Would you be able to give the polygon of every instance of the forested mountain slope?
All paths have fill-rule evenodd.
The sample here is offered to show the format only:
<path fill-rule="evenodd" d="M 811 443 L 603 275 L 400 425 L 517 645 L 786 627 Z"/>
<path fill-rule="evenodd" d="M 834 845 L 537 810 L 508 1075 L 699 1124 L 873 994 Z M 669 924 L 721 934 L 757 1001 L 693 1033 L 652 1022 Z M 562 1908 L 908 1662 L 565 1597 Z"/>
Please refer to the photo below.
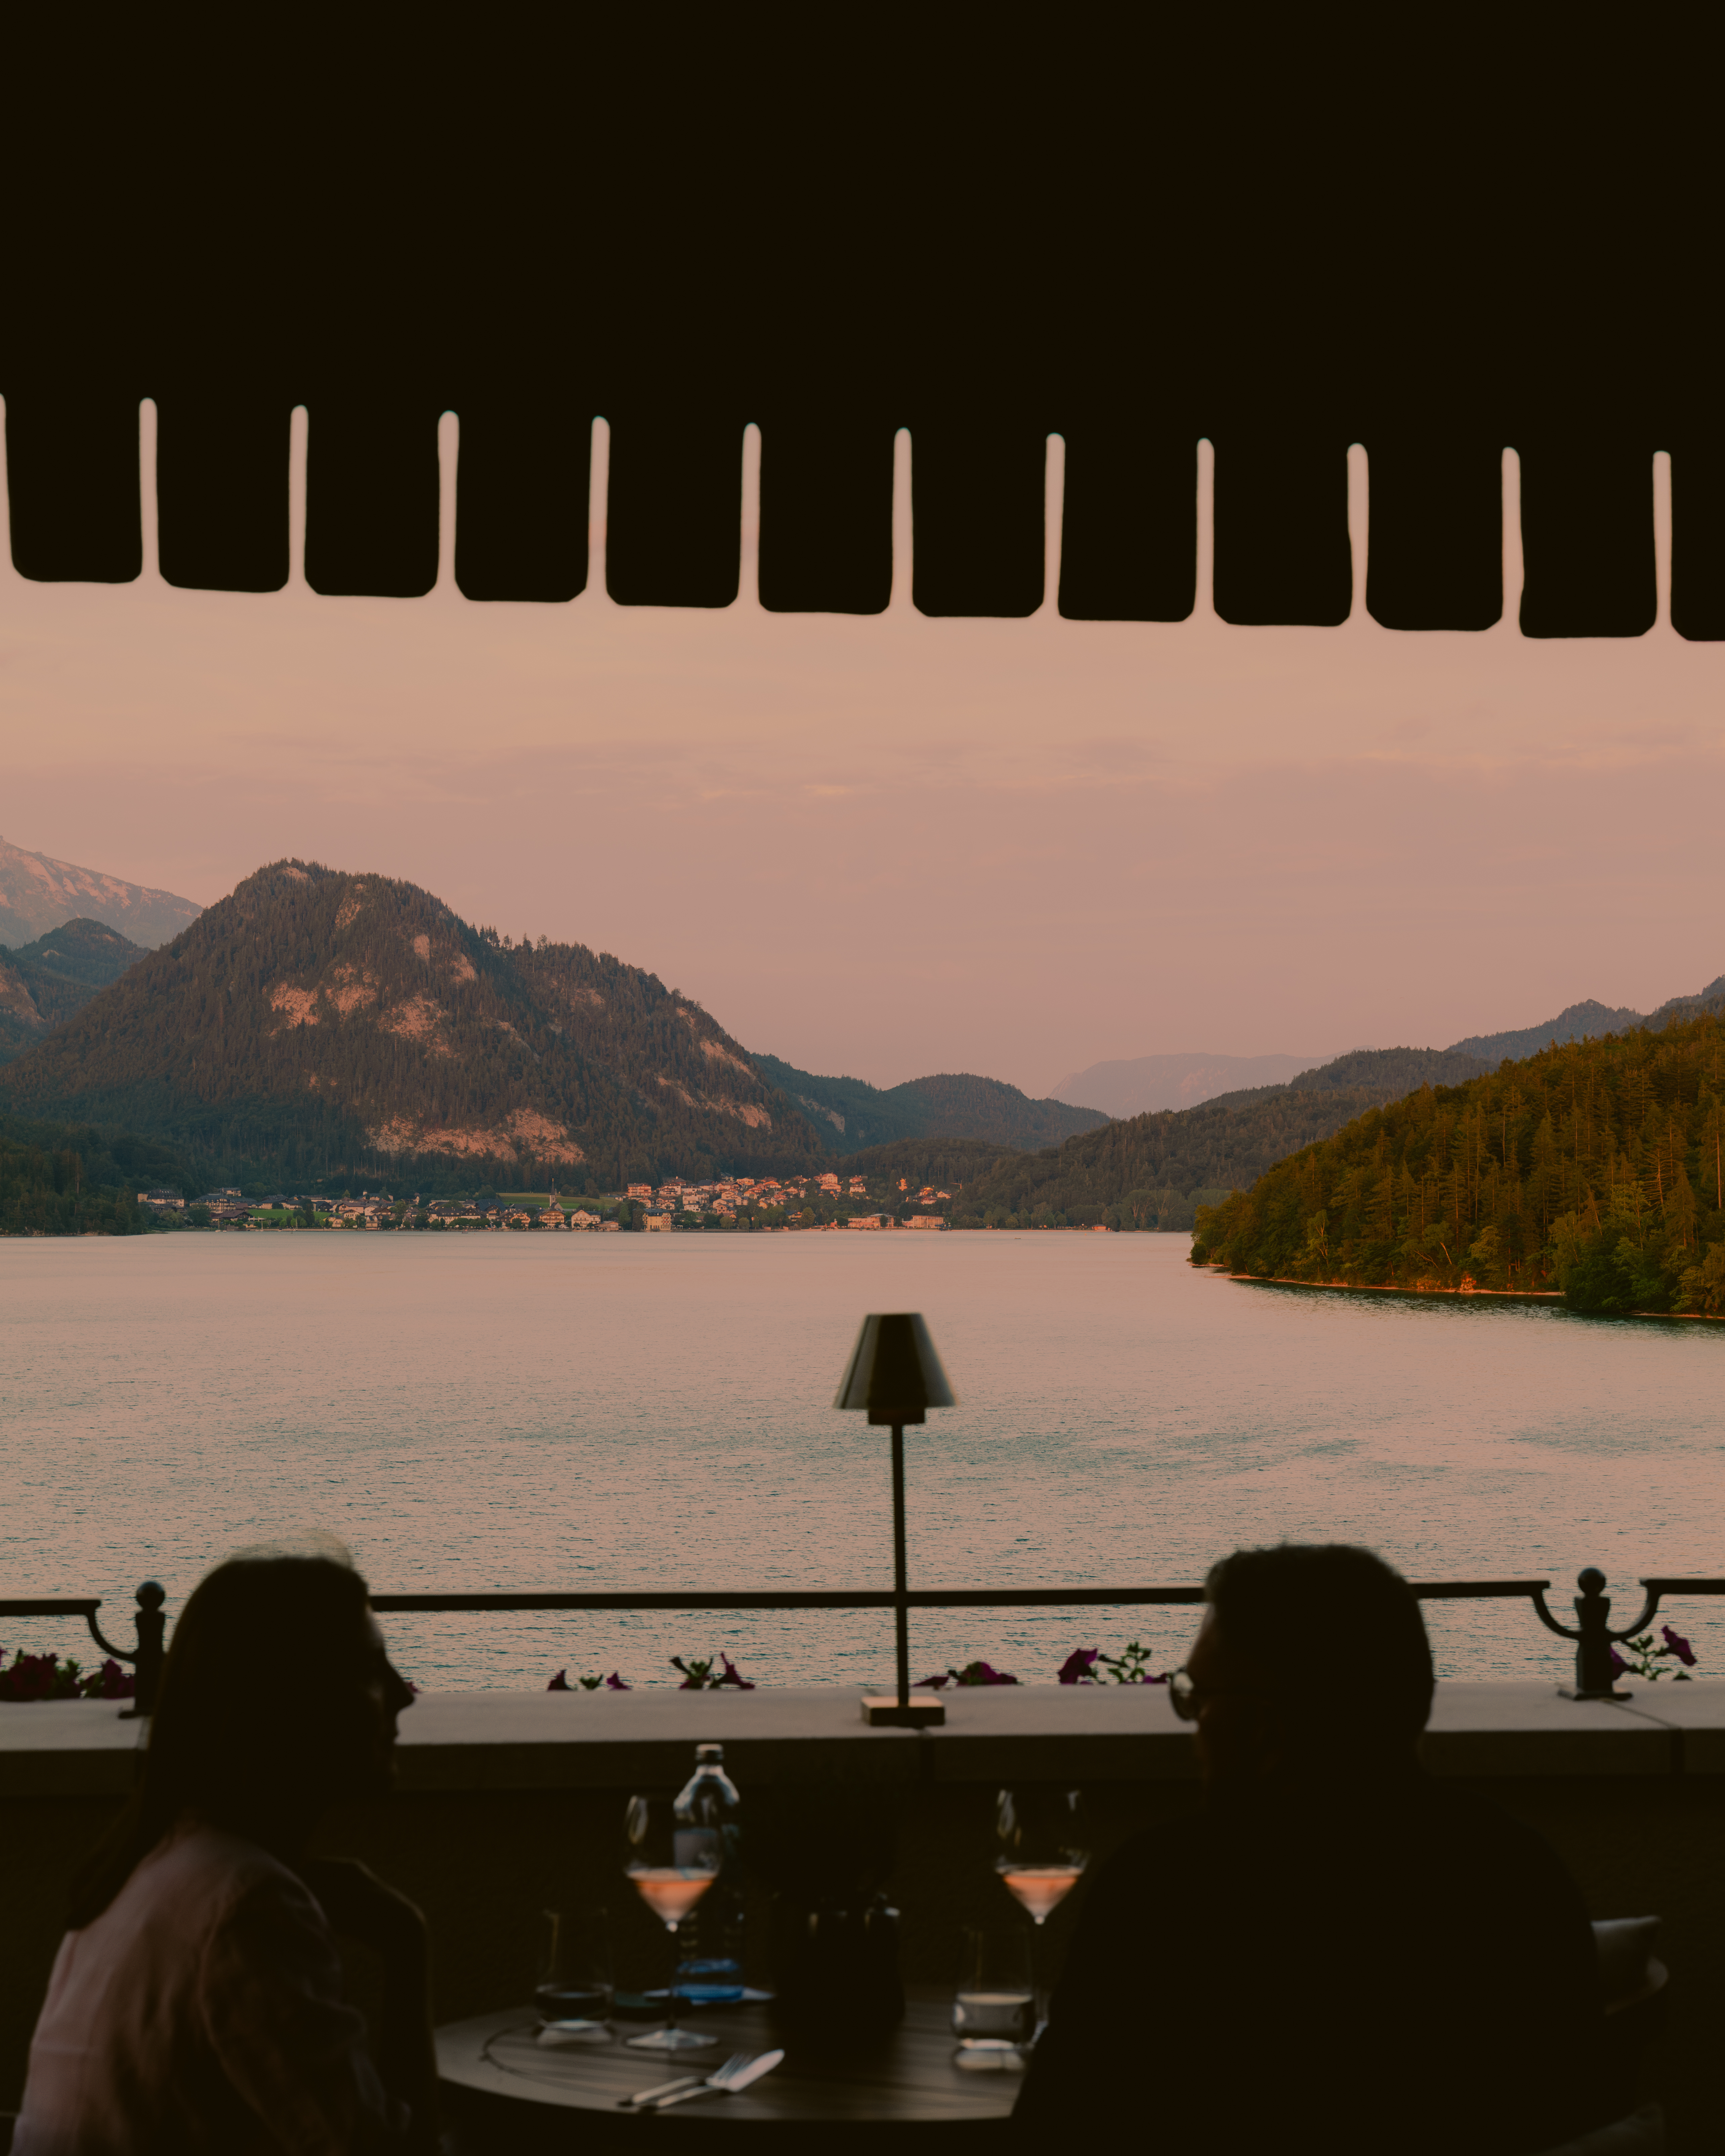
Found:
<path fill-rule="evenodd" d="M 1396 1049 L 1353 1050 L 1326 1065 L 1302 1071 L 1288 1081 L 1289 1088 L 1313 1091 L 1348 1091 L 1363 1089 L 1384 1098 L 1395 1098 L 1425 1084 L 1458 1084 L 1480 1075 L 1491 1066 L 1483 1060 L 1456 1050 Z"/>
<path fill-rule="evenodd" d="M 1282 1153 L 1331 1133 L 1382 1096 L 1368 1090 L 1313 1091 L 1278 1086 L 1219 1098 L 1183 1111 L 1162 1111 L 1116 1122 L 1040 1153 L 1009 1156 L 965 1188 L 963 1212 L 998 1218 L 993 1224 L 1029 1225 L 1038 1213 L 1050 1213 L 1070 1225 L 1102 1224 L 1112 1211 L 1127 1211 L 1138 1225 L 1190 1226 L 1190 1194 L 1246 1187 Z"/>
<path fill-rule="evenodd" d="M 1559 1045 L 1454 1088 L 1431 1087 L 1361 1116 L 1325 1140 L 1308 1144 L 1219 1205 L 1199 1212 L 1193 1258 L 1250 1276 L 1374 1286 L 1562 1291 L 1584 1310 L 1725 1312 L 1725 1146 L 1722 1146 L 1722 1096 L 1725 1096 L 1725 1020 L 1712 1014 Z"/>
<path fill-rule="evenodd" d="M 865 1175 L 871 1183 L 882 1180 L 892 1189 L 902 1179 L 912 1196 L 926 1185 L 967 1192 L 999 1164 L 1025 1157 L 1016 1148 L 973 1138 L 907 1138 L 865 1150 L 845 1161 L 848 1172 Z M 961 1205 L 940 1209 L 949 1213 L 966 1209 Z"/>
<path fill-rule="evenodd" d="M 44 1037 L 51 1024 L 39 1007 L 26 971 L 12 963 L 3 947 L 0 947 L 0 1065 L 12 1060 Z"/>
<path fill-rule="evenodd" d="M 771 1055 L 756 1055 L 753 1061 L 769 1082 L 781 1089 L 813 1123 L 827 1145 L 845 1154 L 899 1141 L 967 1139 L 1019 1147 L 1043 1147 L 1107 1122 L 1100 1111 L 1050 1099 L 1034 1100 L 1004 1081 L 968 1074 L 930 1075 L 884 1090 L 849 1077 L 823 1077 L 798 1070 Z"/>
<path fill-rule="evenodd" d="M 524 1172 L 570 1189 L 665 1173 L 813 1166 L 823 1150 L 813 1131 L 758 1075 L 743 1050 L 701 1009 L 643 971 L 578 945 L 515 944 L 463 922 L 433 896 L 409 884 L 285 860 L 258 871 L 165 947 L 137 963 L 63 1027 L 0 1072 L 0 1105 L 113 1122 L 182 1146 L 213 1181 L 241 1181 L 257 1172 L 299 1183 L 349 1176 L 408 1175 L 422 1188 Z"/>

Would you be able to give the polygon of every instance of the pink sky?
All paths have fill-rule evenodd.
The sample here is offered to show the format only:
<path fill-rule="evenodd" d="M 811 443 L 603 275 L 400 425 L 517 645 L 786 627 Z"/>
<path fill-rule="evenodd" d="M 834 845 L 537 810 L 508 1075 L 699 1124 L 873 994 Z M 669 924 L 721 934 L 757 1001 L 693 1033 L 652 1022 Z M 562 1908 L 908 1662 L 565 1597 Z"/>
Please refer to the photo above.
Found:
<path fill-rule="evenodd" d="M 127 588 L 30 584 L 0 548 L 0 706 L 6 730 L 0 830 L 13 843 L 211 902 L 262 861 L 290 854 L 413 880 L 472 920 L 611 950 L 697 998 L 750 1048 L 885 1084 L 936 1070 L 983 1071 L 1037 1092 L 1096 1059 L 1171 1052 L 1332 1054 L 1356 1045 L 1432 1044 L 1538 1020 L 1586 996 L 1646 1009 L 1725 971 L 1718 829 L 1725 760 L 1725 648 L 1685 644 L 1667 626 L 1664 472 L 1660 473 L 1661 624 L 1643 639 L 1533 643 L 1507 622 L 1484 635 L 1393 634 L 1356 611 L 1341 630 L 1234 629 L 1201 612 L 1178 626 L 925 619 L 908 605 L 903 514 L 895 606 L 875 619 L 768 615 L 753 602 L 746 486 L 743 598 L 721 613 L 617 608 L 596 588 L 566 608 L 470 603 L 447 583 L 417 603 L 177 592 L 153 571 Z M 1352 466 L 1357 542 L 1367 513 L 1363 452 Z M 1209 589 L 1201 501 L 1200 593 Z"/>

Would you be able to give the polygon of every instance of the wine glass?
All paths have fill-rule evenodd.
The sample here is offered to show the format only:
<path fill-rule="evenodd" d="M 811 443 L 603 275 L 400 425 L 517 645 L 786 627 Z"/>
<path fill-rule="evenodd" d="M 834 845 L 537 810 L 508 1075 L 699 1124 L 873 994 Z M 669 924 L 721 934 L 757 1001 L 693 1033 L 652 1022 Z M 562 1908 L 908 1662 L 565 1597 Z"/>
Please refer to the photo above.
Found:
<path fill-rule="evenodd" d="M 1081 1790 L 1023 1784 L 999 1792 L 996 1816 L 996 1870 L 1004 1884 L 1032 1919 L 1035 1936 L 1075 1887 L 1091 1859 L 1090 1835 Z M 1040 1990 L 1037 1994 L 1037 2030 L 1045 2019 Z"/>
<path fill-rule="evenodd" d="M 997 1801 L 995 1865 L 1003 1882 L 1040 1928 L 1074 1887 L 1090 1859 L 1090 1839 L 1081 1791 L 1032 1785 L 1000 1790 Z"/>
<path fill-rule="evenodd" d="M 553 2046 L 609 2043 L 612 2036 L 608 2024 L 613 2005 L 614 1989 L 604 1911 L 578 1917 L 549 1909 L 542 1913 L 545 1928 L 535 1999 L 541 2018 L 540 2043 Z"/>
<path fill-rule="evenodd" d="M 716 1881 L 722 1858 L 722 1837 L 718 1830 L 680 1823 L 670 1795 L 631 1796 L 626 1812 L 625 1828 L 629 1847 L 625 1875 L 671 1937 L 671 1969 L 665 2026 L 627 2041 L 631 2047 L 671 2055 L 711 2048 L 712 2040 L 680 2028 L 677 2020 L 677 1928 Z"/>

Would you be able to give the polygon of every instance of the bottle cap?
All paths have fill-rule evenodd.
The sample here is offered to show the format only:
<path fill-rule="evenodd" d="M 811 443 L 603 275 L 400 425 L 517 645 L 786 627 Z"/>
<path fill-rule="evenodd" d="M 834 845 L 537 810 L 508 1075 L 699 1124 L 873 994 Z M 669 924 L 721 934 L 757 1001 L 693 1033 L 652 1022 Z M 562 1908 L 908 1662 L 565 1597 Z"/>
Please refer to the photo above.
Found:
<path fill-rule="evenodd" d="M 724 1754 L 722 1744 L 711 1743 L 699 1743 L 696 1748 L 696 1764 L 722 1764 Z"/>

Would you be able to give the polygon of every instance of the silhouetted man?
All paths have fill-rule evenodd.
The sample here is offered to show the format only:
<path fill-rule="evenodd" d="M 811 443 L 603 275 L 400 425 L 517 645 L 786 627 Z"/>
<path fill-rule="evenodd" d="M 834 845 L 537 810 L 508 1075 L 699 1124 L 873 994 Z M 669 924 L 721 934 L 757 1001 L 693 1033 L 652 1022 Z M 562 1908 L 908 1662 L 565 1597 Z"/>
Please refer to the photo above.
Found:
<path fill-rule="evenodd" d="M 1195 1820 L 1127 1845 L 1092 1884 L 1014 2118 L 1049 2147 L 1158 2148 L 1219 2156 L 1308 2148 L 1382 2156 L 1517 2156 L 1551 2148 L 1603 2122 L 1612 2109 L 1602 2084 L 1602 2010 L 1594 1939 L 1579 1892 L 1539 1836 L 1490 1807 L 1426 1778 L 1414 1757 L 1434 1690 L 1432 1661 L 1417 1602 L 1401 1578 L 1367 1550 L 1331 1545 L 1239 1551 L 1210 1572 L 1205 1617 L 1186 1670 L 1173 1678 L 1176 1707 L 1192 1721 L 1206 1796 Z"/>

